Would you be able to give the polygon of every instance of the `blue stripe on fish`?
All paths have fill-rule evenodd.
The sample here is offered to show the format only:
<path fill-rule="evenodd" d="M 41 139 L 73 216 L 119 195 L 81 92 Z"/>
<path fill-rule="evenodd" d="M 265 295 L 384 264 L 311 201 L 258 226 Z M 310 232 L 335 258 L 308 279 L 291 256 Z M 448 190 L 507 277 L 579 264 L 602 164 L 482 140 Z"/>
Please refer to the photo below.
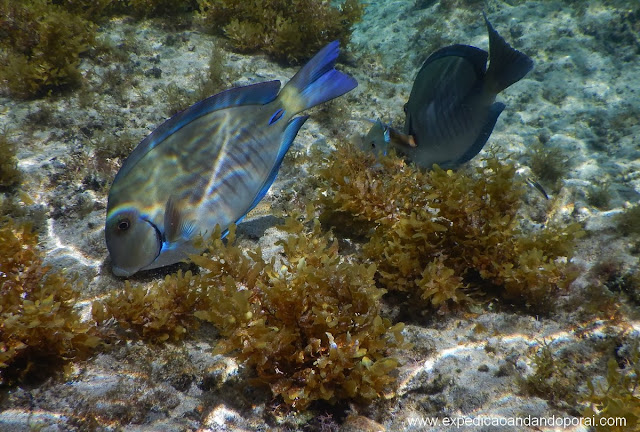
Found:
<path fill-rule="evenodd" d="M 285 111 L 282 109 L 278 109 L 269 120 L 269 125 L 271 125 L 278 121 L 283 115 Z"/>

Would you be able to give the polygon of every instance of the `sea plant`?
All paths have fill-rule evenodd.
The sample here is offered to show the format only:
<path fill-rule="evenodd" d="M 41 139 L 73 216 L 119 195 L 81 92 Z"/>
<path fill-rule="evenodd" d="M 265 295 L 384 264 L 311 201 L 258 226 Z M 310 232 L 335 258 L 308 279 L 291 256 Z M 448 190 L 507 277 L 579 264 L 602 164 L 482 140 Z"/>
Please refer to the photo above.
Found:
<path fill-rule="evenodd" d="M 10 141 L 6 131 L 0 131 L 0 153 L 3 155 L 0 159 L 0 190 L 11 188 L 19 184 L 21 177 L 20 171 L 17 166 L 18 162 L 16 156 L 16 152 L 15 145 Z"/>
<path fill-rule="evenodd" d="M 81 53 L 87 50 L 94 39 L 95 33 L 94 24 L 77 15 L 71 13 L 48 0 L 28 0 L 22 1 L 0 0 L 0 62 L 3 66 L 0 70 L 0 86 L 6 87 L 11 94 L 17 97 L 27 98 L 45 95 L 48 91 L 54 91 L 79 84 L 81 77 L 78 67 Z"/>
<path fill-rule="evenodd" d="M 583 347 L 574 351 L 575 359 L 564 350 L 552 350 L 549 343 L 543 342 L 531 358 L 534 372 L 526 377 L 519 379 L 520 388 L 526 394 L 543 398 L 558 407 L 581 413 L 586 425 L 592 426 L 594 430 L 603 432 L 636 431 L 640 425 L 640 354 L 637 341 L 627 344 L 629 351 L 625 356 L 619 349 L 616 357 L 598 351 L 590 352 Z M 615 340 L 602 340 L 596 343 L 602 345 L 607 353 Z M 595 374 L 604 376 L 597 380 L 591 379 Z"/>
<path fill-rule="evenodd" d="M 108 17 L 119 14 L 125 14 L 137 17 L 150 17 L 173 16 L 193 11 L 197 9 L 197 0 L 51 0 L 49 1 L 61 6 L 66 10 L 74 14 L 79 15 L 88 20 L 99 22 Z"/>
<path fill-rule="evenodd" d="M 256 371 L 255 383 L 266 385 L 288 405 L 302 410 L 315 400 L 374 399 L 390 389 L 398 363 L 389 350 L 403 346 L 402 324 L 394 324 L 381 316 L 379 300 L 385 291 L 376 287 L 374 282 L 375 266 L 353 263 L 340 255 L 337 242 L 330 233 L 323 233 L 319 221 L 314 221 L 311 229 L 292 216 L 282 228 L 290 234 L 277 244 L 282 247 L 283 259 L 265 261 L 260 249 L 245 251 L 235 245 L 235 226 L 231 227 L 225 240 L 221 239 L 219 227 L 213 234 L 209 254 L 192 256 L 192 261 L 200 267 L 202 272 L 171 275 L 147 288 L 127 285 L 124 292 L 110 295 L 106 300 L 93 302 L 93 317 L 100 323 L 113 318 L 120 326 L 157 341 L 181 339 L 199 324 L 195 318 L 213 323 L 221 334 L 216 352 L 233 355 Z"/>
<path fill-rule="evenodd" d="M 113 11 L 118 4 L 124 2 L 121 0 L 55 0 L 49 2 L 56 4 L 73 14 L 83 16 L 86 20 L 98 21 Z"/>
<path fill-rule="evenodd" d="M 628 208 L 616 215 L 614 219 L 617 225 L 619 231 L 622 235 L 627 236 L 631 236 L 640 234 L 640 205 L 636 205 Z"/>
<path fill-rule="evenodd" d="M 184 338 L 187 334 L 187 330 L 197 328 L 199 323 L 192 312 L 202 309 L 207 309 L 214 307 L 196 286 L 197 279 L 190 270 L 183 274 L 181 271 L 174 275 L 168 275 L 164 280 L 156 281 L 148 287 L 141 285 L 132 285 L 127 281 L 123 289 L 112 292 L 103 301 L 94 301 L 92 305 L 92 318 L 100 325 L 112 319 L 124 330 L 129 330 L 130 337 L 141 337 L 155 342 L 174 341 Z"/>
<path fill-rule="evenodd" d="M 345 45 L 349 42 L 352 26 L 361 18 L 364 8 L 357 0 L 344 0 L 337 6 L 326 0 L 298 0 L 294 1 L 272 0 L 248 1 L 236 0 L 198 0 L 201 15 L 205 23 L 212 31 L 226 35 L 237 50 L 243 52 L 253 52 L 261 50 L 276 58 L 292 63 L 299 63 L 308 58 L 328 42 L 338 39 Z"/>
<path fill-rule="evenodd" d="M 557 186 L 559 182 L 567 173 L 569 164 L 568 159 L 561 149 L 557 147 L 551 147 L 546 143 L 537 142 L 529 148 L 528 154 L 529 160 L 529 165 L 532 171 L 539 180 L 544 184 L 550 184 L 553 188 Z"/>
<path fill-rule="evenodd" d="M 524 232 L 518 222 L 524 189 L 513 164 L 494 155 L 483 158 L 480 164 L 458 171 L 446 171 L 439 168 L 424 172 L 393 155 L 378 159 L 345 143 L 318 165 L 318 202 L 322 210 L 321 220 L 348 229 L 351 233 L 364 235 L 367 240 L 363 247 L 364 254 L 378 266 L 377 281 L 388 290 L 407 291 L 435 306 L 466 301 L 470 292 L 497 292 L 502 298 L 529 306 L 542 306 L 550 295 L 567 286 L 575 276 L 569 265 L 574 239 L 582 233 L 578 224 L 564 226 L 549 224 L 543 229 L 532 232 Z"/>
<path fill-rule="evenodd" d="M 609 184 L 604 182 L 602 185 L 591 186 L 587 188 L 586 193 L 586 200 L 588 204 L 602 210 L 606 210 L 609 209 L 612 196 Z"/>
<path fill-rule="evenodd" d="M 606 383 L 595 383 L 591 381 L 587 382 L 589 393 L 582 395 L 582 402 L 587 405 L 582 411 L 582 415 L 594 420 L 593 424 L 596 431 L 617 432 L 637 430 L 640 426 L 640 354 L 637 343 L 631 345 L 633 351 L 625 368 L 620 368 L 615 358 L 610 358 L 607 363 Z M 619 422 L 623 420 L 625 424 L 619 423 L 614 425 L 600 420 L 615 419 Z"/>
<path fill-rule="evenodd" d="M 572 362 L 553 351 L 549 342 L 542 341 L 533 354 L 529 357 L 532 363 L 533 373 L 525 377 L 519 378 L 518 382 L 521 389 L 525 394 L 542 398 L 548 401 L 555 406 L 575 407 L 577 403 L 579 385 L 584 372 L 579 368 L 571 368 Z"/>
<path fill-rule="evenodd" d="M 334 401 L 355 398 L 369 400 L 379 397 L 395 380 L 393 372 L 399 363 L 388 351 L 403 346 L 402 324 L 393 324 L 380 315 L 380 299 L 385 291 L 376 287 L 374 282 L 375 266 L 349 262 L 339 254 L 337 242 L 330 233 L 323 233 L 317 219 L 309 232 L 297 218 L 288 218 L 283 228 L 291 234 L 277 244 L 283 248 L 284 257 L 281 263 L 263 261 L 260 249 L 244 257 L 234 247 L 215 240 L 210 257 L 194 257 L 194 262 L 206 269 L 202 277 L 216 306 L 208 311 L 198 312 L 198 316 L 215 324 L 223 336 L 217 351 L 232 353 L 239 359 L 255 369 L 258 381 L 269 385 L 273 393 L 282 397 L 285 403 L 301 410 L 315 400 Z"/>
<path fill-rule="evenodd" d="M 62 366 L 70 359 L 81 358 L 91 353 L 100 340 L 91 324 L 83 321 L 75 307 L 79 295 L 72 289 L 72 280 L 44 265 L 42 255 L 37 246 L 38 237 L 29 226 L 2 219 L 0 223 L 0 384 L 9 384 L 40 379 Z"/>
<path fill-rule="evenodd" d="M 119 0 L 116 11 L 122 13 L 127 13 L 136 16 L 174 16 L 196 10 L 198 6 L 196 0 Z"/>

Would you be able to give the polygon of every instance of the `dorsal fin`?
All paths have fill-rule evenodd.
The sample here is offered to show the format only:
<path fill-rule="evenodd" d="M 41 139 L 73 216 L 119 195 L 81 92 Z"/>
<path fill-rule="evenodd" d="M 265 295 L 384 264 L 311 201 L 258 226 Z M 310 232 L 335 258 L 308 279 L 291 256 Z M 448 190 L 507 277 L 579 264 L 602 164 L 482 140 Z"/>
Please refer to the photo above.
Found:
<path fill-rule="evenodd" d="M 416 77 L 416 81 L 422 71 L 431 63 L 439 59 L 446 57 L 460 57 L 464 58 L 472 64 L 477 76 L 483 76 L 486 69 L 487 60 L 488 56 L 488 52 L 479 48 L 473 46 L 461 44 L 456 44 L 444 47 L 435 51 L 426 59 Z"/>
<path fill-rule="evenodd" d="M 214 111 L 234 106 L 247 105 L 263 105 L 272 101 L 277 97 L 280 87 L 280 81 L 276 80 L 229 89 L 198 102 L 167 120 L 144 139 L 138 145 L 125 161 L 115 178 L 114 183 L 121 177 L 125 177 L 145 155 L 171 135 L 195 119 Z"/>

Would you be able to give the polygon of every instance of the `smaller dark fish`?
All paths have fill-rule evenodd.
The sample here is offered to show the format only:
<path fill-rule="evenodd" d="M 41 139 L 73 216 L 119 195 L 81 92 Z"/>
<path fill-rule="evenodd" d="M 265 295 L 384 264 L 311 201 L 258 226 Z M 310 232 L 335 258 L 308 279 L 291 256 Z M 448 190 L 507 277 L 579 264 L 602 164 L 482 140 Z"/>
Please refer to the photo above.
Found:
<path fill-rule="evenodd" d="M 422 168 L 430 169 L 435 162 L 443 168 L 454 168 L 472 159 L 485 145 L 505 105 L 495 100 L 498 93 L 523 78 L 533 67 L 533 61 L 525 54 L 511 47 L 494 29 L 485 15 L 485 20 L 489 36 L 489 54 L 484 50 L 468 45 L 451 45 L 438 50 L 429 56 L 416 76 L 409 100 L 405 106 L 405 139 L 386 140 L 401 153 Z M 488 56 L 490 60 L 488 70 L 486 66 Z M 414 143 L 413 147 L 402 143 Z"/>
<path fill-rule="evenodd" d="M 366 152 L 373 152 L 378 157 L 388 155 L 389 146 L 404 146 L 415 147 L 415 142 L 412 136 L 406 135 L 398 131 L 389 125 L 384 123 L 379 120 L 370 120 L 373 124 L 367 135 L 355 141 L 359 148 Z"/>
<path fill-rule="evenodd" d="M 545 190 L 540 184 L 540 183 L 530 178 L 525 178 L 526 183 L 540 192 L 543 197 L 547 200 L 549 200 L 549 197 Z"/>
<path fill-rule="evenodd" d="M 390 126 L 383 123 L 379 120 L 370 120 L 373 124 L 367 135 L 362 137 L 361 141 L 356 141 L 360 148 L 361 149 L 366 152 L 373 152 L 377 157 L 387 155 L 390 138 Z"/>

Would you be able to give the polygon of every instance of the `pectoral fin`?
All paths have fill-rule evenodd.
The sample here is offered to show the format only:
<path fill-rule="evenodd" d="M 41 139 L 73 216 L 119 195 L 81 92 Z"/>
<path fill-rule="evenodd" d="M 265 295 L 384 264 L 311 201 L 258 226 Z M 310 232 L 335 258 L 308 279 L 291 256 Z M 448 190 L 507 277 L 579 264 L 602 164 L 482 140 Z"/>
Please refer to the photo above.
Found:
<path fill-rule="evenodd" d="M 405 134 L 396 130 L 396 129 L 389 127 L 388 131 L 389 137 L 389 141 L 396 145 L 402 147 L 402 146 L 414 148 L 418 146 L 417 145 L 414 136 L 409 134 Z"/>
<path fill-rule="evenodd" d="M 184 216 L 177 201 L 174 196 L 171 196 L 167 202 L 164 217 L 164 230 L 165 240 L 171 243 L 190 239 L 193 235 L 195 231 L 195 223 L 192 221 L 185 220 Z"/>

